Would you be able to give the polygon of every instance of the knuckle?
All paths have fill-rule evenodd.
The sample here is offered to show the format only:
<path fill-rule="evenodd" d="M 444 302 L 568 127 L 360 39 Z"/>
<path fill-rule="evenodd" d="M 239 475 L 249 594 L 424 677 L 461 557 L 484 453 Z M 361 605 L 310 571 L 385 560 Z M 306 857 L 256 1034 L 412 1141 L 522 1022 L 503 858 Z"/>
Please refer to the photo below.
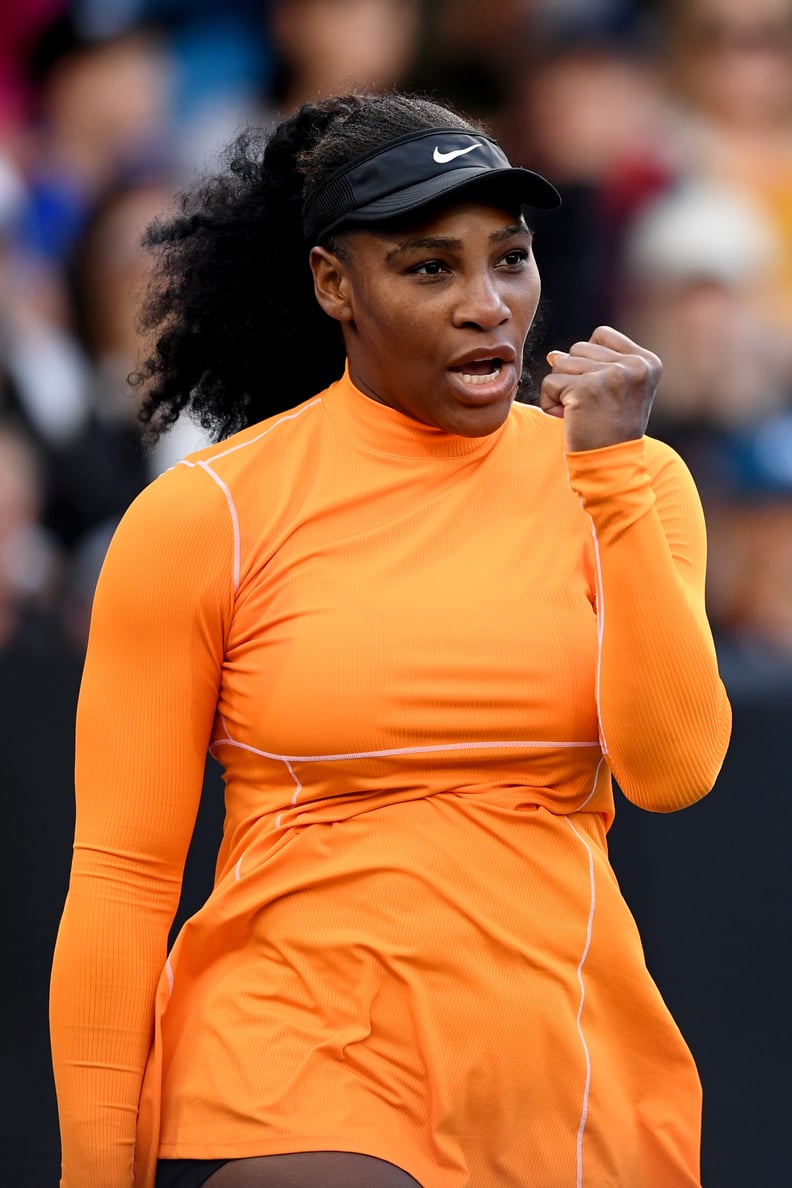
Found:
<path fill-rule="evenodd" d="M 662 369 L 662 364 L 657 356 L 649 352 L 645 354 L 633 355 L 631 365 L 634 381 L 643 387 L 654 386 L 659 379 Z"/>
<path fill-rule="evenodd" d="M 604 385 L 608 391 L 616 395 L 620 395 L 624 390 L 626 385 L 629 381 L 629 369 L 624 361 L 618 360 L 608 365 L 601 374 L 603 379 Z"/>

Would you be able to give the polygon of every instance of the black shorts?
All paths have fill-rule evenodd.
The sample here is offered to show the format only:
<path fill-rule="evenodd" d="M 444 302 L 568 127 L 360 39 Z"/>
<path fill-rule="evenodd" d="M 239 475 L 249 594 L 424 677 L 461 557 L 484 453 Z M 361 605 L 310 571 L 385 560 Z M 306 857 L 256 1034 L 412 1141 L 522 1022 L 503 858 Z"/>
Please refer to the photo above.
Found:
<path fill-rule="evenodd" d="M 175 1160 L 158 1160 L 155 1188 L 201 1188 L 212 1174 L 231 1161 L 227 1159 L 213 1160 L 179 1159 Z"/>

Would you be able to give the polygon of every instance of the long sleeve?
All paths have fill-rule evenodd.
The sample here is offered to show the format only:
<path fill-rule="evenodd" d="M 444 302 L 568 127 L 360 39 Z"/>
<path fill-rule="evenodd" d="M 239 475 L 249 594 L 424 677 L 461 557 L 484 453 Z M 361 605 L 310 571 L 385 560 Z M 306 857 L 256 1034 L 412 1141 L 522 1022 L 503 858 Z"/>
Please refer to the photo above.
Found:
<path fill-rule="evenodd" d="M 671 811 L 696 801 L 710 790 L 721 766 L 730 734 L 731 710 L 718 674 L 715 650 L 705 611 L 706 534 L 700 502 L 688 469 L 671 449 L 646 437 L 599 450 L 567 454 L 569 480 L 591 520 L 595 555 L 599 641 L 597 700 L 601 737 L 613 773 L 625 795 L 638 806 L 657 811 Z"/>
<path fill-rule="evenodd" d="M 76 832 L 71 881 L 57 942 L 51 985 L 51 1037 L 61 1127 L 63 1188 L 131 1188 L 138 1098 L 151 1040 L 154 994 L 165 963 L 168 933 L 179 899 L 183 867 L 197 812 L 222 660 L 224 620 L 232 593 L 233 536 L 224 494 L 201 470 L 182 467 L 161 477 L 136 500 L 113 538 L 98 585 L 77 715 L 76 752 Z"/>

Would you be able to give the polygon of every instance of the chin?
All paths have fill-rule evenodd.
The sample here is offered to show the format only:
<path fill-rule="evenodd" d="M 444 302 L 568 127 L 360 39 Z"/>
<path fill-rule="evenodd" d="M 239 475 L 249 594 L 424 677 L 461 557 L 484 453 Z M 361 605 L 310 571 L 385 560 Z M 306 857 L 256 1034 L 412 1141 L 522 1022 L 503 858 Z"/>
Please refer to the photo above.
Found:
<path fill-rule="evenodd" d="M 486 406 L 470 407 L 464 407 L 453 419 L 453 424 L 449 423 L 441 427 L 454 434 L 471 438 L 487 436 L 496 431 L 503 425 L 509 414 L 513 401 L 509 400 L 505 406 L 501 403 Z"/>

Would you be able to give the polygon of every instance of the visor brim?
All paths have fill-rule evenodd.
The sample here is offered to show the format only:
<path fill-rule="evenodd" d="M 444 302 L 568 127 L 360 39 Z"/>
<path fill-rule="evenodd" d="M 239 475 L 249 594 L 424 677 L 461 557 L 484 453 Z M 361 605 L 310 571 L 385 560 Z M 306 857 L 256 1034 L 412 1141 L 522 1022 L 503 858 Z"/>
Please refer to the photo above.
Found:
<path fill-rule="evenodd" d="M 561 203 L 561 196 L 554 186 L 541 175 L 520 167 L 508 167 L 501 169 L 459 168 L 421 180 L 403 189 L 376 199 L 359 208 L 347 211 L 323 230 L 322 239 L 342 230 L 373 226 L 382 223 L 403 221 L 433 205 L 449 201 L 457 197 L 481 196 L 515 209 L 526 207 L 542 210 L 556 209 Z"/>

